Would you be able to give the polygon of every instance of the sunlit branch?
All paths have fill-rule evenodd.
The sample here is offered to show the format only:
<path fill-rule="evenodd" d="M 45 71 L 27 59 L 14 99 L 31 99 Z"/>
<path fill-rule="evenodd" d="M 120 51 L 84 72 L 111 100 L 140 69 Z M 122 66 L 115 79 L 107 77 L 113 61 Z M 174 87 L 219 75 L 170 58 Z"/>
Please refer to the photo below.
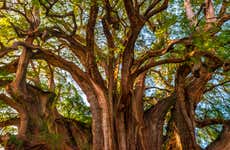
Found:
<path fill-rule="evenodd" d="M 153 67 L 165 64 L 174 63 L 180 63 L 184 62 L 189 58 L 168 58 L 170 59 L 165 59 L 157 61 L 158 62 L 152 61 L 151 61 L 147 64 L 142 67 L 141 67 L 135 71 L 135 72 L 131 75 L 136 76 L 145 71 Z"/>
<path fill-rule="evenodd" d="M 138 58 L 137 59 L 134 63 L 135 67 L 139 67 L 142 64 L 147 60 L 151 59 L 152 57 L 156 57 L 161 56 L 165 54 L 171 50 L 172 50 L 174 45 L 177 44 L 182 43 L 186 45 L 190 45 L 191 44 L 191 40 L 188 38 L 181 38 L 183 39 L 178 39 L 170 41 L 168 45 L 166 46 L 167 47 L 159 50 L 150 50 L 143 54 Z"/>
<path fill-rule="evenodd" d="M 170 58 L 157 61 L 156 61 L 152 59 L 152 60 L 150 59 L 149 63 L 148 63 L 145 65 L 136 70 L 133 74 L 133 76 L 135 76 L 141 73 L 142 72 L 147 70 L 153 67 L 164 64 L 173 63 L 181 63 L 186 61 L 190 59 L 189 58 L 196 56 L 201 56 L 209 58 L 210 62 L 215 63 L 213 66 L 214 68 L 211 69 L 215 69 L 223 65 L 225 63 L 222 60 L 213 54 L 209 52 L 205 51 L 193 51 L 189 53 L 188 53 L 182 58 Z M 211 65 L 210 67 L 212 67 Z"/>
<path fill-rule="evenodd" d="M 62 58 L 62 57 L 55 54 L 51 52 L 49 51 L 51 50 L 39 49 L 40 51 L 34 55 L 34 58 L 39 59 L 44 59 L 50 64 L 56 67 L 59 67 L 65 70 L 66 70 L 71 73 L 76 73 L 82 81 L 83 80 L 85 79 L 88 80 L 87 75 L 76 65 L 72 62 L 70 62 Z"/>

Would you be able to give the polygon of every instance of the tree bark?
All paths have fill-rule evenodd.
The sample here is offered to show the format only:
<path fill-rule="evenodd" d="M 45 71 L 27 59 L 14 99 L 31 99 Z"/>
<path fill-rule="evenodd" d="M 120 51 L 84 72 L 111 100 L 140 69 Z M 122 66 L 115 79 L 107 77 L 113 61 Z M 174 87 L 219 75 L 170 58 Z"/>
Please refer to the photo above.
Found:
<path fill-rule="evenodd" d="M 51 92 L 46 92 L 31 85 L 27 84 L 26 85 L 27 90 L 30 94 L 25 97 L 19 101 L 10 100 L 20 105 L 19 116 L 20 116 L 19 123 L 18 128 L 19 126 L 19 131 L 15 142 L 10 137 L 7 143 L 6 149 L 28 149 L 34 150 L 39 149 L 61 149 L 65 150 L 86 149 L 90 149 L 92 145 L 91 140 L 90 128 L 87 127 L 82 123 L 62 117 L 57 111 L 55 107 L 53 107 L 54 103 L 54 94 Z M 17 141 L 21 141 L 21 144 L 19 146 Z"/>
<path fill-rule="evenodd" d="M 226 150 L 230 149 L 230 126 L 229 124 L 225 124 L 223 127 L 223 131 L 222 132 L 216 140 L 207 147 L 207 150 Z"/>

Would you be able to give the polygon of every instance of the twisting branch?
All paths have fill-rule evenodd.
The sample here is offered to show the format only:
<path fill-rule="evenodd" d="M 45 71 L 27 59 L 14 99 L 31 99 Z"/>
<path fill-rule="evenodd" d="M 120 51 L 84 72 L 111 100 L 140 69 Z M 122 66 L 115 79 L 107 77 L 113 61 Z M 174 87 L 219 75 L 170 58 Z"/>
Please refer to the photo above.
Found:
<path fill-rule="evenodd" d="M 155 0 L 151 3 L 153 4 L 150 4 L 148 8 L 146 10 L 144 14 L 144 16 L 147 16 L 150 12 L 150 10 L 151 12 L 153 8 L 154 9 L 159 2 L 160 4 L 160 0 Z"/>
<path fill-rule="evenodd" d="M 86 60 L 85 61 L 86 55 L 86 46 L 85 46 L 81 43 L 85 42 L 85 39 L 82 38 L 78 36 L 77 35 L 73 36 L 66 35 L 64 31 L 63 32 L 60 28 L 54 27 L 52 28 L 47 28 L 46 30 L 50 32 L 48 33 L 52 35 L 52 37 L 56 37 L 60 39 L 60 41 L 70 48 L 71 51 L 80 59 L 83 64 L 84 64 Z"/>
<path fill-rule="evenodd" d="M 177 44 L 182 43 L 186 45 L 190 45 L 191 43 L 191 39 L 187 37 L 186 38 L 178 39 L 170 41 L 168 45 L 164 48 L 159 50 L 152 50 L 148 51 L 138 58 L 137 59 L 134 63 L 134 67 L 137 68 L 141 66 L 139 65 L 141 65 L 146 61 L 152 58 L 152 57 L 156 57 L 161 56 L 165 54 L 171 50 L 172 50 L 174 45 Z"/>
<path fill-rule="evenodd" d="M 190 58 L 190 56 L 186 56 L 188 57 L 180 58 L 172 58 L 160 60 L 156 62 L 155 61 L 151 61 L 147 64 L 141 67 L 134 72 L 132 74 L 133 77 L 135 77 L 139 75 L 141 73 L 153 67 L 165 64 L 174 63 L 180 63 L 184 62 Z"/>
<path fill-rule="evenodd" d="M 212 53 L 204 51 L 193 51 L 188 53 L 182 58 L 172 58 L 164 59 L 157 61 L 155 61 L 152 59 L 149 60 L 149 63 L 146 64 L 136 70 L 132 73 L 132 77 L 133 75 L 134 77 L 147 70 L 153 67 L 164 64 L 173 63 L 180 63 L 184 62 L 188 60 L 192 57 L 197 56 L 203 56 L 209 59 L 210 61 L 208 62 L 214 63 L 209 65 L 210 69 L 215 69 L 223 65 L 224 63 L 223 61 Z"/>
<path fill-rule="evenodd" d="M 11 51 L 10 49 L 1 50 L 0 48 L 0 58 L 4 57 L 7 53 Z"/>
<path fill-rule="evenodd" d="M 229 20 L 230 20 L 230 14 L 225 14 L 219 19 L 218 20 L 217 24 L 220 28 L 221 24 L 222 26 L 223 24 L 224 23 Z"/>
<path fill-rule="evenodd" d="M 164 10 L 168 7 L 169 0 L 164 0 L 164 1 L 161 6 L 157 7 L 159 8 L 154 9 L 155 7 L 158 2 L 157 1 L 159 1 L 160 0 L 156 0 L 156 1 L 154 1 L 152 7 L 152 9 L 150 6 L 149 10 L 150 9 L 148 12 L 146 10 L 145 16 L 144 14 L 146 20 L 147 20 L 154 15 L 163 11 Z M 156 2 L 157 3 L 156 4 L 154 3 L 155 2 Z"/>
<path fill-rule="evenodd" d="M 79 67 L 72 62 L 66 60 L 62 58 L 62 57 L 55 54 L 50 51 L 52 50 L 43 49 L 39 47 L 39 48 L 37 46 L 37 50 L 38 48 L 39 50 L 38 53 L 35 53 L 33 58 L 36 59 L 43 59 L 45 60 L 50 64 L 56 67 L 59 67 L 71 73 L 72 74 L 76 74 L 78 76 L 79 80 L 79 81 L 84 80 L 88 81 L 88 77 L 86 73 L 82 71 Z"/>
<path fill-rule="evenodd" d="M 53 14 L 48 13 L 47 16 L 47 17 L 54 18 L 62 18 L 63 19 L 67 17 L 71 17 L 72 21 L 72 25 L 73 24 L 71 28 L 72 28 L 71 34 L 68 36 L 72 36 L 76 33 L 77 27 L 76 18 L 74 12 L 72 11 L 69 12 L 64 14 L 57 14 L 53 13 Z"/>

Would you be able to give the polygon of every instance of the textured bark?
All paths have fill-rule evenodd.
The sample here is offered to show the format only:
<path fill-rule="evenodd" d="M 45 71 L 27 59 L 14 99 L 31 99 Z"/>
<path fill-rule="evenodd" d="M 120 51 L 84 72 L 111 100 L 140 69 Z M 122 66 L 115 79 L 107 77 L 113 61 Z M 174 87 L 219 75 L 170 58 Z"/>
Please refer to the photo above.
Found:
<path fill-rule="evenodd" d="M 229 70 L 228 65 L 218 58 L 210 51 L 198 51 L 194 42 L 193 38 L 200 29 L 197 18 L 204 5 L 205 32 L 209 33 L 216 23 L 219 29 L 223 23 L 229 19 L 229 15 L 225 13 L 227 5 L 225 1 L 221 7 L 219 16 L 216 18 L 214 6 L 211 0 L 205 0 L 200 10 L 196 15 L 193 11 L 191 0 L 185 0 L 184 5 L 187 18 L 191 23 L 192 34 L 187 37 L 171 40 L 167 39 L 159 39 L 165 42 L 160 49 L 156 49 L 143 51 L 143 55 L 139 56 L 135 54 L 135 45 L 140 32 L 147 23 L 154 26 L 153 32 L 162 25 L 161 18 L 148 20 L 168 7 L 169 0 L 156 0 L 148 2 L 144 0 L 124 0 L 117 5 L 115 1 L 104 0 L 104 5 L 96 0 L 92 0 L 90 6 L 86 9 L 87 19 L 80 18 L 84 25 L 83 29 L 79 28 L 80 34 L 77 30 L 77 14 L 74 10 L 62 15 L 53 13 L 51 8 L 59 1 L 55 0 L 54 2 L 48 2 L 38 1 L 43 8 L 35 7 L 28 2 L 28 6 L 24 5 L 25 14 L 22 9 L 8 8 L 9 2 L 4 1 L 0 9 L 18 13 L 24 17 L 29 25 L 28 29 L 21 29 L 12 23 L 12 26 L 17 34 L 21 41 L 15 42 L 12 47 L 7 48 L 1 44 L 0 59 L 13 50 L 18 50 L 18 46 L 22 46 L 22 52 L 19 58 L 6 66 L 0 67 L 0 71 L 4 70 L 10 73 L 15 73 L 14 81 L 0 81 L 0 87 L 6 86 L 6 90 L 10 97 L 0 93 L 0 99 L 19 112 L 19 117 L 1 122 L 0 126 L 18 125 L 19 131 L 16 139 L 23 142 L 20 149 L 58 149 L 69 150 L 82 149 L 105 150 L 160 150 L 164 148 L 182 150 L 196 150 L 200 149 L 195 140 L 195 127 L 199 126 L 194 118 L 196 105 L 200 102 L 205 91 L 205 85 L 211 78 L 213 72 L 219 67 L 225 63 L 224 70 Z M 85 93 L 89 102 L 92 115 L 92 124 L 90 129 L 78 122 L 64 118 L 57 111 L 54 105 L 54 80 L 52 70 L 50 76 L 50 91 L 43 91 L 35 86 L 27 84 L 26 72 L 31 59 L 41 59 L 46 61 L 51 71 L 53 67 L 58 67 L 70 73 L 72 77 Z M 171 89 L 167 91 L 170 96 L 158 102 L 145 112 L 143 105 L 143 98 L 145 94 L 145 78 L 150 69 L 157 66 L 173 63 L 183 63 L 187 62 L 190 66 L 186 65 L 180 66 L 176 75 L 175 87 L 170 83 L 166 83 Z M 207 149 L 230 149 L 227 140 L 229 136 L 229 126 L 225 125 L 222 133 L 218 140 L 211 144 Z M 66 20 L 66 16 L 71 17 L 66 25 L 58 25 L 44 29 L 40 24 L 40 11 L 43 17 L 50 17 L 47 22 L 53 18 Z M 63 48 L 70 50 L 73 54 L 73 58 L 77 57 L 82 66 L 68 60 L 63 56 L 58 55 L 56 47 L 61 43 L 59 51 Z M 108 52 L 97 45 L 98 26 L 102 27 L 107 40 Z M 164 56 L 175 49 L 177 43 L 186 46 L 185 55 L 182 57 L 171 55 Z M 190 58 L 199 58 L 203 57 L 206 64 L 199 64 L 198 70 L 191 69 Z M 18 145 L 10 141 L 10 136 L 0 137 L 0 142 L 7 142 L 6 149 L 16 149 Z M 58 44 L 48 50 L 45 41 L 50 38 L 55 38 Z M 119 24 L 123 24 L 124 36 L 117 32 Z M 115 11 L 117 6 L 123 6 L 124 14 Z M 165 126 L 170 126 L 166 132 L 171 135 L 166 138 L 163 133 Z M 172 119 L 169 124 L 166 115 L 170 110 Z M 127 18 L 120 21 L 120 13 Z M 56 141 L 52 144 L 52 136 L 56 136 Z M 100 60 L 105 54 L 108 58 L 104 60 Z M 107 73 L 102 75 L 100 67 Z M 218 120 L 207 124 L 219 123 Z M 71 18 L 73 22 L 73 29 L 70 22 Z M 211 31 L 214 36 L 217 31 Z M 118 33 L 120 37 L 114 37 Z M 34 42 L 35 39 L 42 42 Z M 225 124 L 225 120 L 219 122 Z M 80 5 L 76 8 L 82 9 Z M 31 7 L 31 10 L 25 10 Z M 85 33 L 82 33 L 85 28 Z"/>
<path fill-rule="evenodd" d="M 175 109 L 175 118 L 176 128 L 178 128 L 178 133 L 179 133 L 182 146 L 183 150 L 184 149 L 198 150 L 199 149 L 197 144 L 196 143 L 195 138 L 193 118 L 195 116 L 191 116 L 190 113 L 192 111 L 191 108 L 193 108 L 186 97 L 185 80 L 186 76 L 190 73 L 190 67 L 186 65 L 182 65 L 178 70 L 176 78 L 176 91 L 177 99 Z"/>
<path fill-rule="evenodd" d="M 6 149 L 13 149 L 18 147 L 20 149 L 29 149 L 33 150 L 38 149 L 61 149 L 65 150 L 78 149 L 90 149 L 91 145 L 91 138 L 90 129 L 83 124 L 76 121 L 67 119 L 61 116 L 53 105 L 54 97 L 53 93 L 49 92 L 45 92 L 31 85 L 27 84 L 26 87 L 28 92 L 26 97 L 19 97 L 22 98 L 19 102 L 8 98 L 7 100 L 15 103 L 20 106 L 20 109 L 18 110 L 20 118 L 19 119 L 19 125 L 18 123 L 19 131 L 17 137 L 17 141 L 22 141 L 22 145 L 17 145 L 17 142 L 13 143 L 9 137 L 7 144 Z M 7 91 L 11 94 L 12 94 L 12 91 Z"/>
<path fill-rule="evenodd" d="M 161 150 L 163 147 L 163 127 L 166 113 L 169 111 L 170 107 L 171 107 L 175 104 L 176 96 L 174 95 L 172 95 L 163 100 L 162 100 L 159 102 L 152 108 L 146 112 L 145 113 L 145 123 L 144 134 L 143 134 L 145 138 L 145 148 L 146 150 L 154 148 L 157 150 Z"/>
<path fill-rule="evenodd" d="M 171 124 L 171 128 L 170 132 L 167 133 L 169 134 L 168 137 L 170 139 L 166 139 L 169 141 L 166 141 L 165 149 L 168 150 L 182 150 L 182 146 L 179 134 L 178 135 L 178 130 L 176 128 L 174 123 Z"/>

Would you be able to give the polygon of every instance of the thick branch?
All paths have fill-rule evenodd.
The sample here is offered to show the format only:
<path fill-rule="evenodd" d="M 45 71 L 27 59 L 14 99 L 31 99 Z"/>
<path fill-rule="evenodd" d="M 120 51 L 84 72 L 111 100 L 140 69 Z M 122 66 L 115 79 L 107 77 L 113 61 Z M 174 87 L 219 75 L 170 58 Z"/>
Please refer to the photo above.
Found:
<path fill-rule="evenodd" d="M 14 89 L 13 89 L 16 93 L 14 94 L 18 93 L 21 90 L 26 87 L 26 77 L 27 69 L 31 55 L 32 55 L 32 51 L 28 47 L 24 47 L 21 55 L 19 59 L 19 60 L 16 73 L 16 77 L 14 81 L 13 80 Z M 28 37 L 25 41 L 25 43 L 29 45 L 32 44 L 32 43 L 34 39 L 33 37 Z M 17 91 L 18 89 L 19 91 Z"/>
<path fill-rule="evenodd" d="M 121 96 L 122 94 L 121 100 L 122 102 L 120 103 L 127 103 L 125 104 L 126 106 L 129 102 L 126 97 L 128 93 L 130 88 L 131 88 L 132 82 L 130 78 L 130 71 L 133 64 L 134 58 L 134 45 L 136 40 L 138 36 L 139 31 L 137 32 L 131 32 L 131 34 L 128 39 L 128 41 L 124 50 L 122 57 L 122 61 L 121 76 L 121 92 L 122 90 Z"/>
<path fill-rule="evenodd" d="M 168 7 L 169 0 L 164 0 L 163 4 L 159 7 L 155 9 L 153 9 L 146 14 L 145 19 L 147 19 L 147 20 L 154 15 L 163 11 L 164 10 Z"/>
<path fill-rule="evenodd" d="M 171 58 L 160 60 L 156 62 L 152 59 L 153 60 L 152 62 L 150 58 L 150 62 L 145 65 L 144 65 L 132 73 L 132 77 L 133 75 L 134 77 L 147 70 L 153 67 L 164 64 L 173 63 L 181 63 L 186 61 L 190 58 L 196 56 L 202 56 L 206 57 L 210 60 L 209 62 L 214 64 L 210 64 L 210 69 L 214 70 L 224 64 L 224 62 L 219 58 L 213 54 L 209 52 L 205 51 L 193 51 L 191 52 L 186 54 L 184 58 Z"/>
<path fill-rule="evenodd" d="M 219 15 L 218 16 L 220 17 L 224 15 L 226 11 L 229 4 L 230 3 L 226 1 L 228 0 L 223 0 L 221 8 L 219 12 Z"/>
<path fill-rule="evenodd" d="M 134 95 L 135 97 L 132 104 L 133 112 L 133 114 L 135 118 L 138 122 L 138 123 L 142 124 L 143 120 L 143 112 L 144 114 L 143 105 L 143 97 L 145 89 L 145 84 L 146 72 L 143 73 L 137 77 L 135 86 Z"/>
<path fill-rule="evenodd" d="M 94 2 L 95 4 L 92 5 L 90 9 L 90 14 L 88 23 L 87 28 L 86 36 L 87 46 L 92 52 L 94 47 L 94 41 L 95 43 L 94 38 L 95 38 L 94 31 L 96 23 L 98 11 L 98 7 L 96 3 L 96 2 Z"/>
<path fill-rule="evenodd" d="M 178 39 L 170 41 L 168 45 L 164 48 L 159 50 L 151 50 L 145 53 L 138 59 L 134 62 L 135 66 L 135 67 L 139 67 L 141 65 L 147 60 L 151 59 L 152 57 L 156 57 L 161 56 L 165 54 L 171 50 L 172 50 L 174 45 L 179 43 L 183 43 L 187 45 L 191 44 L 191 42 L 189 38 L 181 38 L 183 39 Z"/>
<path fill-rule="evenodd" d="M 114 48 L 115 47 L 114 40 L 109 28 L 109 25 L 106 19 L 104 17 L 102 20 L 103 28 L 103 30 L 107 40 L 108 46 L 110 48 Z"/>
<path fill-rule="evenodd" d="M 202 128 L 210 125 L 217 124 L 230 124 L 230 120 L 218 119 L 207 119 L 203 120 L 196 120 L 196 125 L 198 128 Z"/>
<path fill-rule="evenodd" d="M 186 61 L 188 59 L 186 58 L 168 58 L 170 59 L 166 59 L 160 60 L 156 62 L 153 61 L 147 64 L 135 71 L 132 75 L 133 77 L 134 75 L 134 77 L 147 70 L 153 67 L 165 64 L 172 63 L 181 63 Z"/>
<path fill-rule="evenodd" d="M 210 87 L 205 89 L 204 93 L 211 91 L 215 88 L 219 86 L 221 86 L 225 84 L 230 82 L 229 80 L 227 81 L 225 81 L 215 85 L 213 85 Z"/>
<path fill-rule="evenodd" d="M 10 73 L 15 73 L 17 68 L 19 59 L 17 59 L 8 64 L 4 66 L 0 67 L 0 71 Z"/>
<path fill-rule="evenodd" d="M 95 36 L 94 32 L 97 19 L 98 11 L 99 7 L 98 9 L 97 3 L 98 2 L 94 1 L 92 7 L 91 5 L 90 14 L 89 20 L 87 26 L 86 40 L 87 48 L 87 55 L 86 60 L 87 58 L 87 64 L 86 68 L 87 72 L 91 78 L 94 83 L 98 84 L 103 91 L 105 91 L 107 90 L 105 84 L 105 83 L 98 69 L 98 65 L 97 65 L 95 56 L 94 52 L 95 48 L 94 49 L 95 43 Z"/>
<path fill-rule="evenodd" d="M 16 117 L 15 118 L 11 118 L 3 121 L 0 121 L 0 128 L 13 125 L 16 126 L 20 125 L 19 124 L 20 119 Z"/>
<path fill-rule="evenodd" d="M 230 148 L 230 127 L 229 123 L 227 124 L 225 124 L 222 131 L 221 135 L 212 143 L 207 147 L 207 150 L 229 150 Z"/>
<path fill-rule="evenodd" d="M 6 104 L 15 109 L 19 112 L 21 112 L 22 108 L 21 108 L 20 104 L 19 104 L 15 101 L 9 97 L 4 94 L 0 94 L 0 100 L 1 100 Z"/>
<path fill-rule="evenodd" d="M 4 80 L 0 79 L 0 87 L 5 86 L 11 82 L 11 80 Z"/>
<path fill-rule="evenodd" d="M 146 10 L 144 14 L 144 16 L 148 15 L 152 9 L 154 9 L 156 6 L 160 1 L 161 0 L 155 0 L 151 3 L 153 4 L 150 4 L 148 8 Z"/>
<path fill-rule="evenodd" d="M 144 120 L 146 128 L 142 129 L 144 130 L 144 135 L 143 133 L 144 138 L 147 142 L 149 139 L 151 139 L 151 142 L 148 142 L 145 143 L 145 148 L 146 150 L 153 149 L 160 150 L 162 149 L 163 139 L 163 132 L 162 132 L 164 124 L 165 118 L 165 116 L 171 107 L 175 104 L 176 100 L 176 96 L 177 95 L 173 94 L 172 95 L 161 100 L 155 105 L 144 113 Z"/>
<path fill-rule="evenodd" d="M 192 105 L 187 101 L 186 100 L 186 89 L 185 80 L 186 76 L 190 73 L 191 69 L 188 65 L 182 65 L 177 71 L 175 82 L 176 86 L 176 93 L 177 99 L 175 109 L 175 124 L 178 131 L 183 149 L 190 149 L 195 150 L 199 149 L 198 145 L 196 143 L 195 138 L 194 127 L 194 123 L 193 116 L 189 115 L 192 113 L 193 105 Z"/>
<path fill-rule="evenodd" d="M 50 64 L 56 67 L 59 67 L 67 71 L 72 74 L 76 74 L 74 75 L 78 76 L 78 80 L 81 81 L 88 81 L 88 77 L 86 73 L 82 71 L 79 67 L 72 62 L 70 62 L 57 55 L 53 53 L 48 50 L 40 49 L 40 51 L 34 55 L 34 58 L 40 59 L 44 59 Z"/>
<path fill-rule="evenodd" d="M 12 50 L 7 49 L 5 50 L 1 50 L 0 48 L 0 58 L 4 57 L 7 53 L 11 51 Z"/>
<path fill-rule="evenodd" d="M 86 55 L 86 46 L 85 46 L 81 43 L 86 42 L 84 41 L 82 42 L 83 38 L 81 39 L 79 39 L 77 35 L 73 36 L 66 35 L 63 31 L 58 31 L 62 29 L 51 28 L 50 30 L 49 28 L 45 30 L 41 35 L 43 34 L 47 34 L 48 33 L 44 33 L 49 31 L 49 32 L 52 36 L 57 37 L 59 38 L 61 42 L 65 42 L 68 47 L 70 47 L 70 50 L 79 58 L 82 63 L 83 64 L 84 64 L 86 60 L 85 61 Z"/>
<path fill-rule="evenodd" d="M 220 28 L 221 24 L 222 26 L 223 24 L 224 23 L 230 19 L 230 14 L 224 14 L 219 20 L 218 18 L 218 23 L 217 23 Z"/>
<path fill-rule="evenodd" d="M 136 18 L 135 15 L 135 10 L 132 0 L 123 0 L 126 11 L 126 12 L 131 23 L 131 25 L 132 27 L 135 23 Z"/>

